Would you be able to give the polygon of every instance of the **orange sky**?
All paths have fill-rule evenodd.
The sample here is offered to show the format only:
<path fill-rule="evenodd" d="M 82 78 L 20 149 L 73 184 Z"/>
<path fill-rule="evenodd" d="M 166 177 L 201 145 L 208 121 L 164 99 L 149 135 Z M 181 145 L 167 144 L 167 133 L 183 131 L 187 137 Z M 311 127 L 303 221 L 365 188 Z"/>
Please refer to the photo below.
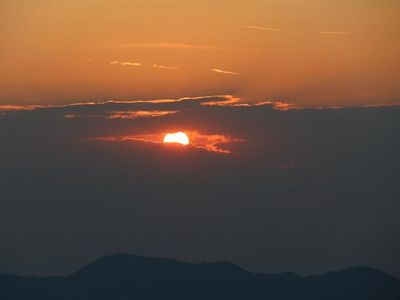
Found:
<path fill-rule="evenodd" d="M 268 100 L 290 102 L 299 105 L 356 105 L 400 101 L 400 2 L 395 0 L 90 0 L 4 0 L 0 2 L 0 104 L 49 104 L 122 99 L 150 99 L 221 94 L 231 94 L 250 101 Z"/>

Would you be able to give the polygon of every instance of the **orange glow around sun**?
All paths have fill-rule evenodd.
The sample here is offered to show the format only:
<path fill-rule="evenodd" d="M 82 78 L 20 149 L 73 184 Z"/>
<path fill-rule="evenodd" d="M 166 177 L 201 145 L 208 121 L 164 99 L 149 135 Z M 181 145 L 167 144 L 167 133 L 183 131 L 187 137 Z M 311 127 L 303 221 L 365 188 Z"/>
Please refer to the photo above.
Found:
<path fill-rule="evenodd" d="M 178 133 L 169 133 L 164 136 L 163 142 L 166 143 L 176 143 L 184 145 L 188 145 L 189 143 L 189 138 L 186 133 L 180 132 L 176 132 Z"/>

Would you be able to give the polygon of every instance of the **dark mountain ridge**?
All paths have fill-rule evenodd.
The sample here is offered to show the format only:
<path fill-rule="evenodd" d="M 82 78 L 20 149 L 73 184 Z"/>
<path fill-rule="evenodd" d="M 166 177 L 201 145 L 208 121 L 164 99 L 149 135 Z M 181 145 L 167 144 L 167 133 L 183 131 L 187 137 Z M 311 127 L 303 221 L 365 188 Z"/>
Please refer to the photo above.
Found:
<path fill-rule="evenodd" d="M 48 277 L 20 276 L 0 274 L 0 300 L 41 300 L 54 299 L 65 300 L 118 299 L 122 300 L 129 299 L 188 299 L 192 300 L 203 299 L 211 300 L 236 299 L 250 300 L 255 299 L 278 299 L 337 300 L 371 300 L 400 300 L 400 280 L 384 272 L 366 267 L 355 267 L 325 274 L 302 277 L 294 273 L 266 274 L 249 272 L 231 262 L 199 263 L 187 263 L 165 258 L 152 258 L 127 254 L 118 254 L 104 257 L 84 267 L 71 275 L 62 277 Z"/>

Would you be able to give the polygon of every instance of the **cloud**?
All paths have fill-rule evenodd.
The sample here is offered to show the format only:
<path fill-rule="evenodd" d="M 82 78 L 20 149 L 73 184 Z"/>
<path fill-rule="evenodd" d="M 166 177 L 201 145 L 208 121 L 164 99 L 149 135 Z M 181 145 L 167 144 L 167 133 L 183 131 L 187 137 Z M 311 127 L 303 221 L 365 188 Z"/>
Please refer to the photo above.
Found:
<path fill-rule="evenodd" d="M 134 66 L 138 67 L 143 65 L 142 64 L 138 62 L 125 62 L 114 61 L 110 62 L 111 65 L 115 65 L 128 66 Z"/>
<path fill-rule="evenodd" d="M 0 111 L 4 112 L 19 111 L 44 110 L 49 110 L 53 109 L 58 111 L 67 111 L 74 112 L 79 111 L 84 112 L 89 111 L 91 112 L 95 110 L 105 111 L 109 112 L 111 107 L 115 108 L 116 107 L 128 109 L 134 107 L 144 108 L 167 107 L 174 107 L 192 105 L 199 105 L 206 102 L 220 102 L 231 101 L 231 99 L 238 99 L 230 95 L 213 95 L 209 96 L 193 97 L 188 97 L 177 99 L 164 99 L 142 100 L 115 100 L 92 102 L 79 102 L 66 104 L 54 105 L 0 105 Z"/>
<path fill-rule="evenodd" d="M 229 148 L 224 148 L 228 145 L 234 143 L 245 142 L 244 139 L 221 134 L 210 134 L 202 133 L 198 131 L 185 131 L 189 138 L 190 142 L 189 147 L 194 147 L 194 148 L 210 152 L 218 153 L 223 154 L 233 154 Z M 161 133 L 143 135 L 125 136 L 115 136 L 101 137 L 88 139 L 89 141 L 112 142 L 141 142 L 157 144 L 163 144 L 163 140 L 166 134 L 170 132 L 159 132 Z"/>
<path fill-rule="evenodd" d="M 257 26 L 249 25 L 245 25 L 244 28 L 257 30 L 275 32 L 287 32 L 287 31 L 282 29 L 269 27 Z M 350 34 L 353 32 L 335 31 L 321 31 L 318 33 L 322 34 L 331 35 L 345 35 Z"/>
<path fill-rule="evenodd" d="M 226 50 L 226 48 L 222 48 L 217 46 L 201 45 L 192 44 L 178 43 L 171 43 L 164 42 L 160 43 L 121 43 L 114 45 L 113 46 L 113 47 L 122 48 L 133 48 L 154 49 L 177 49 L 198 50 Z"/>
<path fill-rule="evenodd" d="M 112 111 L 104 113 L 100 113 L 78 114 L 64 114 L 64 118 L 68 119 L 87 118 L 93 118 L 116 119 L 124 119 L 126 120 L 140 118 L 149 118 L 164 117 L 172 115 L 178 113 L 178 111 L 167 111 L 149 110 L 151 111 L 146 110 L 142 110 L 134 111 L 127 110 L 125 111 Z"/>
<path fill-rule="evenodd" d="M 223 148 L 227 145 L 234 143 L 245 142 L 245 139 L 229 136 L 231 135 L 215 134 L 203 134 L 197 131 L 191 131 L 187 133 L 190 139 L 191 144 L 195 147 L 208 151 L 226 154 L 232 154 L 231 150 Z"/>
<path fill-rule="evenodd" d="M 321 34 L 332 35 L 347 35 L 353 33 L 351 32 L 335 31 L 320 31 Z"/>
<path fill-rule="evenodd" d="M 240 75 L 239 73 L 228 71 L 220 69 L 214 68 L 209 69 L 213 72 L 219 73 L 221 74 L 232 75 L 236 75 L 234 76 Z"/>
<path fill-rule="evenodd" d="M 180 68 L 173 66 L 167 66 L 163 65 L 153 64 L 154 69 L 155 68 L 161 69 L 172 70 L 176 70 Z"/>
<path fill-rule="evenodd" d="M 214 101 L 206 101 L 201 103 L 201 105 L 210 106 L 238 106 L 257 105 L 255 104 L 251 104 L 243 102 L 240 98 L 232 96 L 228 96 L 226 97 L 220 98 Z"/>
<path fill-rule="evenodd" d="M 32 110 L 44 107 L 41 105 L 0 105 L 0 111 L 4 112 L 6 111 L 10 111 L 27 110 Z"/>
<path fill-rule="evenodd" d="M 299 106 L 294 104 L 281 101 L 264 100 L 256 101 L 246 101 L 238 97 L 231 95 L 209 95 L 211 96 L 187 97 L 176 99 L 131 100 L 115 100 L 92 102 L 79 102 L 67 104 L 55 105 L 0 105 L 0 112 L 7 112 L 52 110 L 64 112 L 64 115 L 80 112 L 82 118 L 85 113 L 101 112 L 101 116 L 105 118 L 109 114 L 113 111 L 124 111 L 134 113 L 135 111 L 150 112 L 179 111 L 180 109 L 185 108 L 204 106 L 259 107 L 266 106 L 278 110 L 290 110 L 313 109 L 317 110 L 336 109 L 342 109 L 347 108 L 338 106 L 327 107 Z M 400 103 L 382 103 L 374 105 L 365 105 L 360 107 L 367 108 L 373 108 L 396 107 L 400 106 Z M 352 108 L 361 108 L 357 106 Z"/>
<path fill-rule="evenodd" d="M 3 116 L 9 113 L 21 111 L 40 111 L 53 110 L 63 112 L 63 117 L 66 119 L 100 118 L 105 119 L 130 119 L 150 117 L 164 117 L 179 113 L 182 108 L 187 109 L 205 106 L 228 107 L 241 107 L 245 108 L 258 107 L 265 107 L 276 110 L 290 110 L 313 109 L 317 110 L 334 109 L 341 109 L 341 106 L 323 107 L 304 107 L 293 105 L 295 104 L 280 101 L 262 100 L 249 102 L 237 97 L 230 95 L 211 95 L 213 96 L 191 97 L 176 99 L 133 100 L 116 100 L 93 102 L 81 102 L 59 105 L 4 105 L 0 106 L 0 111 Z M 400 103 L 383 103 L 376 105 L 367 105 L 363 107 L 393 107 L 400 106 Z"/>
<path fill-rule="evenodd" d="M 286 31 L 281 29 L 268 27 L 258 26 L 248 25 L 243 26 L 248 29 L 252 29 L 265 31 L 278 32 L 286 32 Z"/>
<path fill-rule="evenodd" d="M 109 119 L 127 119 L 146 118 L 150 118 L 161 117 L 170 116 L 175 114 L 179 112 L 175 110 L 171 111 L 159 111 L 155 110 L 149 111 L 144 111 L 140 110 L 138 111 L 113 111 L 106 117 Z"/>
<path fill-rule="evenodd" d="M 120 64 L 120 65 L 125 66 L 141 66 L 141 63 L 133 62 L 123 62 L 121 63 Z"/>

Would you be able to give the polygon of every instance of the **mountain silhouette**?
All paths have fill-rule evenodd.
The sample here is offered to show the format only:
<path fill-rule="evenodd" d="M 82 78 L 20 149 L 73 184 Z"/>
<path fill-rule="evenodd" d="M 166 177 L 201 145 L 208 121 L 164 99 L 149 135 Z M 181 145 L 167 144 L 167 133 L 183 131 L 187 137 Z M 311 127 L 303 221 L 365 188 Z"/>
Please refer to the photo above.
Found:
<path fill-rule="evenodd" d="M 0 274 L 0 300 L 90 300 L 94 299 L 125 300 L 131 299 L 146 300 L 171 299 L 180 300 L 229 300 L 259 300 L 263 299 L 280 300 L 296 299 L 319 300 L 400 300 L 400 280 L 384 272 L 366 267 L 356 267 L 323 274 L 303 277 L 293 273 L 270 274 L 252 273 L 230 262 L 202 263 L 187 263 L 165 258 L 152 258 L 127 254 L 118 254 L 104 257 L 86 266 L 69 276 L 51 277 L 20 276 Z"/>

